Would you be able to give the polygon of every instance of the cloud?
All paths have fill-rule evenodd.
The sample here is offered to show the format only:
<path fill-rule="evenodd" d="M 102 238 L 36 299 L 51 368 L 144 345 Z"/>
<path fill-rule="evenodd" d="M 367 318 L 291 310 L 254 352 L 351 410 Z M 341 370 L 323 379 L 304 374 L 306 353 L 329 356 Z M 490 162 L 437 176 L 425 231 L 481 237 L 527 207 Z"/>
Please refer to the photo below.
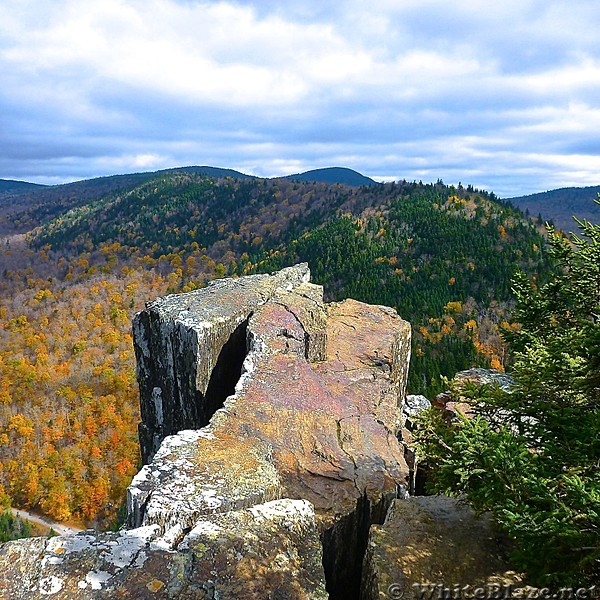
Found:
<path fill-rule="evenodd" d="M 0 177 L 52 181 L 189 164 L 214 164 L 271 176 L 339 163 L 380 178 L 462 180 L 509 196 L 579 181 L 581 186 L 597 182 L 600 81 L 599 15 L 593 0 L 567 4 L 559 0 L 508 0 L 496 4 L 481 0 L 403 0 L 285 2 L 278 0 L 217 2 L 185 0 L 55 0 L 0 1 L 3 17 L 0 23 Z"/>

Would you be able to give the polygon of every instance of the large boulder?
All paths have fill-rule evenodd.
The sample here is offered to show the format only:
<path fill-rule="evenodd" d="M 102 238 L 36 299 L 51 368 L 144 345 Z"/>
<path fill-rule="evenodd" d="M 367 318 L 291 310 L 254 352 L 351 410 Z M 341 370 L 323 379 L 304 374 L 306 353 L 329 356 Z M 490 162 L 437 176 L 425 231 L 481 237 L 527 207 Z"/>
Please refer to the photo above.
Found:
<path fill-rule="evenodd" d="M 506 557 L 507 541 L 497 530 L 487 514 L 477 518 L 471 509 L 455 499 L 441 496 L 426 496 L 394 501 L 383 525 L 372 527 L 365 556 L 361 600 L 380 600 L 398 598 L 405 600 L 416 600 L 422 598 L 491 597 L 494 590 L 505 585 L 519 586 L 523 584 L 523 576 L 509 569 Z M 482 594 L 475 593 L 478 588 L 484 590 Z M 458 596 L 457 588 L 463 590 Z"/>
<path fill-rule="evenodd" d="M 468 417 L 472 415 L 472 402 L 462 394 L 469 385 L 484 386 L 482 385 L 495 386 L 506 392 L 511 392 L 515 385 L 515 381 L 512 376 L 503 372 L 491 369 L 474 368 L 456 373 L 450 383 L 450 389 L 438 394 L 433 401 L 433 406 L 441 410 L 447 419 L 452 420 L 456 418 L 458 413 Z"/>
<path fill-rule="evenodd" d="M 35 598 L 50 594 L 57 598 L 124 597 L 140 598 L 294 598 L 355 598 L 360 585 L 361 564 L 370 525 L 382 521 L 392 500 L 406 495 L 408 472 L 399 438 L 410 350 L 410 326 L 390 308 L 349 301 L 324 305 L 322 287 L 310 284 L 308 267 L 302 264 L 273 274 L 218 281 L 201 290 L 154 300 L 134 321 L 134 336 L 141 401 L 140 441 L 145 465 L 129 487 L 127 526 L 121 532 L 9 543 L 0 548 L 0 590 L 12 598 Z"/>

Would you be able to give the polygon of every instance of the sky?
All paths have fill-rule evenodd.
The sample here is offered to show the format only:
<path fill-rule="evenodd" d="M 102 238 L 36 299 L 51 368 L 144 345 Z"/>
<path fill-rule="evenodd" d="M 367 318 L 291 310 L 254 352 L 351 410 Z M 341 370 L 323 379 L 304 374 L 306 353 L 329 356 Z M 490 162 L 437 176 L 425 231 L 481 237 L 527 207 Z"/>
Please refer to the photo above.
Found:
<path fill-rule="evenodd" d="M 325 0 L 204 1 L 177 0 L 0 0 L 0 178 L 51 184 L 109 175 L 192 165 L 227 167 L 266 178 L 330 166 L 347 166 L 379 181 L 408 179 L 470 185 L 508 197 L 563 187 L 600 185 L 600 6 L 596 0 Z"/>

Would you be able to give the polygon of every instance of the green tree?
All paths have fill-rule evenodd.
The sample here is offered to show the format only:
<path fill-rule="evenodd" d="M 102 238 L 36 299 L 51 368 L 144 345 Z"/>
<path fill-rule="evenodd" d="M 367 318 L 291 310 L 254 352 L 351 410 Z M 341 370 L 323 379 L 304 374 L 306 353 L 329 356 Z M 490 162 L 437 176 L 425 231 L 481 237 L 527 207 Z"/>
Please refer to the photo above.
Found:
<path fill-rule="evenodd" d="M 32 536 L 32 529 L 31 524 L 27 521 L 22 519 L 18 516 L 14 516 L 9 510 L 4 510 L 0 512 L 0 543 L 16 539 L 28 537 Z"/>
<path fill-rule="evenodd" d="M 582 233 L 567 240 L 551 230 L 548 243 L 555 270 L 547 283 L 538 289 L 521 273 L 515 278 L 513 289 L 517 302 L 515 317 L 523 326 L 517 331 L 505 331 L 505 337 L 514 355 L 513 373 L 518 385 L 509 393 L 490 387 L 472 388 L 465 393 L 472 403 L 474 416 L 449 423 L 438 414 L 431 413 L 423 418 L 418 435 L 420 448 L 433 472 L 433 492 L 463 494 L 471 505 L 479 511 L 492 511 L 498 522 L 515 542 L 514 565 L 526 570 L 534 584 L 557 585 L 582 585 L 600 582 L 600 225 L 578 221 Z"/>

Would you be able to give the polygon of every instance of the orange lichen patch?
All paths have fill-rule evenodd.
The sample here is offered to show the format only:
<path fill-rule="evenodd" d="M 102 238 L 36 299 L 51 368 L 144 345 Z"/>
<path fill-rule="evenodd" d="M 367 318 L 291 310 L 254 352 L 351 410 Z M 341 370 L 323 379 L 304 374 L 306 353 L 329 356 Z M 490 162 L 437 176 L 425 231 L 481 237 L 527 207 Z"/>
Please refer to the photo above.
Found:
<path fill-rule="evenodd" d="M 250 386 L 248 393 L 236 404 L 235 436 L 239 439 L 251 433 L 270 445 L 273 451 L 272 460 L 281 478 L 285 496 L 309 499 L 319 511 L 352 509 L 359 489 L 374 499 L 379 498 L 382 492 L 395 491 L 395 486 L 405 480 L 407 472 L 402 450 L 393 433 L 367 413 L 358 417 L 354 406 L 347 396 L 332 393 L 321 381 L 320 387 L 315 384 L 320 380 L 312 372 L 314 387 L 302 381 L 291 382 L 270 388 L 268 395 L 259 383 Z"/>
<path fill-rule="evenodd" d="M 294 354 L 277 354 L 269 357 L 261 366 L 261 372 L 256 377 L 247 391 L 244 400 L 249 400 L 252 404 L 261 402 L 302 411 L 325 410 L 333 414 L 343 414 L 343 402 L 328 388 L 321 375 L 313 370 L 304 358 Z"/>
<path fill-rule="evenodd" d="M 255 440 L 251 438 L 242 439 L 226 435 L 221 435 L 213 439 L 200 438 L 197 443 L 197 455 L 194 460 L 202 469 L 203 473 L 222 476 L 226 473 L 228 478 L 239 478 L 246 474 L 254 473 L 262 467 L 263 463 L 258 454 Z"/>
<path fill-rule="evenodd" d="M 383 422 L 392 430 L 398 427 L 398 407 L 405 385 L 406 373 L 402 364 L 407 363 L 410 343 L 410 326 L 399 318 L 391 309 L 368 305 L 352 300 L 347 300 L 342 303 L 330 305 L 328 312 L 328 360 L 313 366 L 330 390 L 344 399 L 347 406 L 352 408 L 352 413 L 370 414 Z"/>
<path fill-rule="evenodd" d="M 147 588 L 150 592 L 155 593 L 159 591 L 163 588 L 165 584 L 162 581 L 155 579 L 153 580 L 147 584 Z"/>

